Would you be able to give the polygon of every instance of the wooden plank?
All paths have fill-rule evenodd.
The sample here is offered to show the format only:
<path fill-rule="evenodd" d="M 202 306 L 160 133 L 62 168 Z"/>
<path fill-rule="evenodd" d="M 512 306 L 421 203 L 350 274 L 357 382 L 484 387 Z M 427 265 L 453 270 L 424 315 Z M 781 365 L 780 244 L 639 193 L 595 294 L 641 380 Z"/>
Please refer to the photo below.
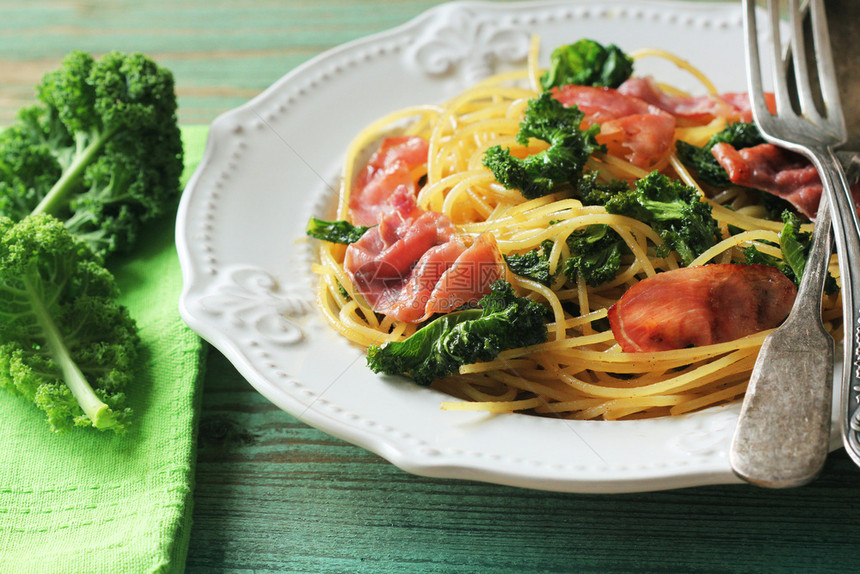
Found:
<path fill-rule="evenodd" d="M 96 1 L 37 0 L 0 2 L 0 126 L 11 123 L 17 110 L 34 99 L 33 87 L 44 73 L 58 66 L 64 55 L 75 48 L 98 54 L 113 50 L 145 52 L 173 71 L 176 78 L 182 124 L 209 123 L 218 115 L 243 103 L 270 85 L 291 69 L 329 47 L 401 24 L 437 2 L 320 0 L 313 2 L 301 1 L 206 2 L 202 0 Z"/>
<path fill-rule="evenodd" d="M 860 522 L 860 489 L 856 488 L 857 469 L 843 453 L 832 455 L 820 480 L 800 490 L 772 491 L 741 485 L 691 488 L 664 492 L 608 496 L 550 493 L 464 481 L 452 481 L 412 476 L 364 450 L 312 429 L 272 406 L 249 386 L 216 350 L 211 352 L 204 403 L 189 572 L 505 572 L 638 571 L 733 572 L 823 571 L 841 571 L 859 556 L 853 528 Z"/>

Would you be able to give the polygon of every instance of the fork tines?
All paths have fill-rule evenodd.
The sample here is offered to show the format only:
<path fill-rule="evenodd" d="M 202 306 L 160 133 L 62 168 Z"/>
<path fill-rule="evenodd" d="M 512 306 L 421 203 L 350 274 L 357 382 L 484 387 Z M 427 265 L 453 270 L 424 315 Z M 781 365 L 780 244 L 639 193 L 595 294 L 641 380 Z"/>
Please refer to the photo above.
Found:
<path fill-rule="evenodd" d="M 781 117 L 798 116 L 820 127 L 824 125 L 836 128 L 828 145 L 838 145 L 844 138 L 837 126 L 844 126 L 834 65 L 823 0 L 812 0 L 802 3 L 797 0 L 767 0 L 767 18 L 769 23 L 770 40 L 766 56 L 775 63 L 772 67 L 776 111 Z M 772 116 L 765 100 L 762 73 L 762 55 L 758 41 L 757 4 L 754 0 L 744 0 L 746 12 L 745 22 L 748 60 L 747 68 L 753 116 L 766 137 L 773 131 Z M 787 10 L 789 41 L 787 52 L 782 42 L 783 9 Z M 807 10 L 811 19 L 812 39 L 811 46 L 807 45 L 804 29 L 804 21 Z M 796 84 L 789 87 L 787 80 L 790 63 L 793 68 Z M 809 69 L 807 56 L 813 53 L 816 66 L 814 70 Z M 800 130 L 794 139 L 799 143 L 805 143 L 805 134 Z M 779 142 L 784 145 L 793 143 L 781 137 Z M 816 143 L 822 143 L 820 137 L 816 137 Z M 816 106 L 816 101 L 821 102 L 822 107 Z"/>

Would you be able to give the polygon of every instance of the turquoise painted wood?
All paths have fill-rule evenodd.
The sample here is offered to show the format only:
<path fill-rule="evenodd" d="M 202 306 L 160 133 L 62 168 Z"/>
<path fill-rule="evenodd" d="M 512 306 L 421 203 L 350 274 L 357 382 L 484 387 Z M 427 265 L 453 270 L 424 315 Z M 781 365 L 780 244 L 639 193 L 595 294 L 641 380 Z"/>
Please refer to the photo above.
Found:
<path fill-rule="evenodd" d="M 32 99 L 33 87 L 45 71 L 53 69 L 70 49 L 80 49 L 96 53 L 118 50 L 145 52 L 175 72 L 180 104 L 180 120 L 184 123 L 208 123 L 220 113 L 244 103 L 294 67 L 332 46 L 401 24 L 438 2 L 402 0 L 383 1 L 319 0 L 218 0 L 0 0 L 0 125 L 8 124 L 18 107 Z"/>
<path fill-rule="evenodd" d="M 666 492 L 609 496 L 548 493 L 469 482 L 431 479 L 406 474 L 375 455 L 306 426 L 264 400 L 216 350 L 208 358 L 200 430 L 194 520 L 186 569 L 189 573 L 350 572 L 751 572 L 853 572 L 860 563 L 860 472 L 843 453 L 832 454 L 822 476 L 808 487 L 785 491 L 767 491 L 744 485 L 693 488 Z M 219 114 L 246 101 L 300 63 L 334 45 L 398 25 L 436 3 L 427 1 L 269 0 L 114 0 L 0 0 L 0 126 L 9 123 L 17 108 L 32 100 L 32 85 L 72 48 L 92 51 L 139 50 L 150 54 L 175 71 L 183 124 L 207 124 Z"/>
<path fill-rule="evenodd" d="M 831 456 L 821 478 L 802 489 L 770 491 L 743 485 L 693 488 L 655 493 L 606 496 L 549 493 L 469 482 L 422 478 L 406 474 L 374 455 L 314 430 L 278 410 L 250 388 L 219 353 L 213 351 L 209 358 L 200 435 L 194 522 L 188 565 L 189 572 L 649 572 L 850 572 L 860 556 L 856 533 L 860 503 L 857 469 L 842 452 Z"/>

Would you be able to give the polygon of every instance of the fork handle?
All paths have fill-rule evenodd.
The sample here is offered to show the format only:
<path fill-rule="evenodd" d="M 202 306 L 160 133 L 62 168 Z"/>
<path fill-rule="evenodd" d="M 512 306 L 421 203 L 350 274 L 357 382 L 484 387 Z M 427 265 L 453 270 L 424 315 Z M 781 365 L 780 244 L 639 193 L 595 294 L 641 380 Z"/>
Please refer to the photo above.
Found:
<path fill-rule="evenodd" d="M 817 158 L 812 160 L 821 177 L 825 192 L 830 200 L 833 234 L 838 253 L 841 287 L 843 302 L 844 330 L 843 342 L 844 346 L 843 371 L 841 393 L 840 421 L 843 443 L 847 452 L 856 464 L 860 465 L 860 358 L 858 354 L 858 339 L 860 335 L 860 262 L 860 221 L 847 178 L 841 164 L 831 148 L 818 149 Z"/>
<path fill-rule="evenodd" d="M 822 200 L 811 246 L 792 310 L 785 322 L 764 340 L 750 378 L 729 452 L 730 463 L 734 472 L 749 483 L 771 488 L 787 488 L 806 484 L 818 475 L 825 462 L 829 448 L 831 431 L 834 341 L 821 322 L 821 301 L 831 253 L 831 233 L 830 216 L 826 195 Z"/>

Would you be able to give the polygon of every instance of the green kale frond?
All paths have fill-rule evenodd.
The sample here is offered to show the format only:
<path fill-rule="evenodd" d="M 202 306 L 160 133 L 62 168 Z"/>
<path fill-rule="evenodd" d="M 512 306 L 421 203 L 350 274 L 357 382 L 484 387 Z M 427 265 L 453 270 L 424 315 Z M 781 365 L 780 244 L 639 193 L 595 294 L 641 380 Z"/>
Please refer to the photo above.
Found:
<path fill-rule="evenodd" d="M 590 39 L 582 39 L 572 44 L 560 46 L 552 52 L 550 68 L 540 79 L 541 87 L 547 91 L 555 87 L 571 84 L 587 86 L 602 86 L 616 88 L 631 76 L 633 71 L 633 59 L 614 44 L 604 46 Z"/>
<path fill-rule="evenodd" d="M 326 221 L 315 218 L 311 218 L 306 228 L 306 234 L 317 239 L 333 243 L 344 244 L 350 244 L 359 240 L 370 227 L 364 226 L 356 226 L 347 221 L 342 220 L 338 221 Z"/>
<path fill-rule="evenodd" d="M 38 104 L 22 109 L 15 124 L 0 135 L 0 215 L 19 221 L 32 213 L 48 213 L 62 220 L 74 234 L 83 239 L 97 252 L 103 254 L 126 250 L 135 240 L 141 225 L 174 209 L 179 195 L 179 180 L 183 167 L 181 138 L 176 116 L 176 98 L 172 73 L 141 54 L 108 53 L 97 61 L 87 53 L 77 51 L 69 54 L 58 69 L 45 75 L 37 88 Z"/>
<path fill-rule="evenodd" d="M 551 240 L 546 240 L 541 243 L 541 246 L 521 254 L 512 254 L 503 256 L 511 271 L 516 274 L 538 282 L 546 286 L 551 286 L 558 270 L 554 273 L 550 273 L 550 263 L 549 256 L 554 244 Z"/>
<path fill-rule="evenodd" d="M 627 245 L 620 236 L 610 226 L 602 224 L 593 224 L 576 231 L 569 236 L 567 242 L 570 249 L 570 256 L 564 263 L 564 273 L 570 282 L 575 282 L 580 275 L 588 285 L 595 287 L 612 280 L 616 277 L 620 269 L 622 255 L 629 252 Z"/>
<path fill-rule="evenodd" d="M 492 171 L 497 181 L 507 188 L 519 190 L 529 200 L 555 192 L 563 184 L 576 185 L 582 175 L 583 168 L 589 156 L 604 149 L 596 141 L 595 137 L 599 130 L 599 126 L 593 126 L 585 131 L 579 128 L 585 115 L 575 106 L 567 107 L 545 92 L 530 100 L 517 134 L 518 144 L 527 145 L 531 137 L 545 142 L 551 145 L 545 150 L 522 159 L 513 156 L 508 149 L 497 145 L 487 149 L 483 159 L 483 165 Z"/>
<path fill-rule="evenodd" d="M 137 352 L 138 337 L 135 324 L 125 308 L 117 303 L 117 289 L 112 275 L 103 267 L 101 259 L 82 241 L 72 236 L 64 225 L 52 216 L 41 214 L 27 217 L 18 223 L 0 217 L 0 386 L 31 401 L 44 411 L 52 428 L 57 431 L 67 430 L 75 425 L 115 431 L 124 431 L 129 415 L 124 389 L 131 379 Z"/>
<path fill-rule="evenodd" d="M 437 318 L 405 340 L 370 346 L 367 353 L 368 366 L 375 372 L 391 375 L 407 375 L 423 386 L 433 381 L 456 373 L 460 366 L 493 359 L 503 350 L 546 342 L 547 330 L 545 322 L 546 310 L 542 305 L 530 299 L 516 296 L 510 284 L 503 280 L 497 280 L 491 287 L 491 292 L 480 300 L 481 308 L 450 313 Z"/>
<path fill-rule="evenodd" d="M 623 180 L 614 180 L 607 182 L 598 181 L 599 172 L 591 170 L 585 170 L 572 196 L 581 201 L 583 205 L 594 206 L 604 206 L 612 197 L 629 191 L 629 186 L 627 182 Z"/>
<path fill-rule="evenodd" d="M 709 203 L 700 200 L 697 190 L 680 182 L 655 171 L 636 182 L 634 187 L 627 192 L 615 194 L 607 199 L 605 207 L 609 213 L 627 216 L 649 224 L 664 239 L 663 252 L 657 254 L 665 256 L 671 250 L 677 252 L 683 264 L 688 265 L 696 258 L 720 240 L 720 232 Z"/>
<path fill-rule="evenodd" d="M 752 246 L 744 248 L 745 263 L 770 265 L 777 268 L 798 286 L 802 278 L 812 241 L 812 234 L 801 231 L 801 222 L 798 216 L 791 211 L 785 210 L 782 215 L 784 225 L 778 235 L 782 258 L 775 257 L 764 253 Z M 829 295 L 837 293 L 839 289 L 835 278 L 828 273 L 825 283 L 824 292 Z"/>

